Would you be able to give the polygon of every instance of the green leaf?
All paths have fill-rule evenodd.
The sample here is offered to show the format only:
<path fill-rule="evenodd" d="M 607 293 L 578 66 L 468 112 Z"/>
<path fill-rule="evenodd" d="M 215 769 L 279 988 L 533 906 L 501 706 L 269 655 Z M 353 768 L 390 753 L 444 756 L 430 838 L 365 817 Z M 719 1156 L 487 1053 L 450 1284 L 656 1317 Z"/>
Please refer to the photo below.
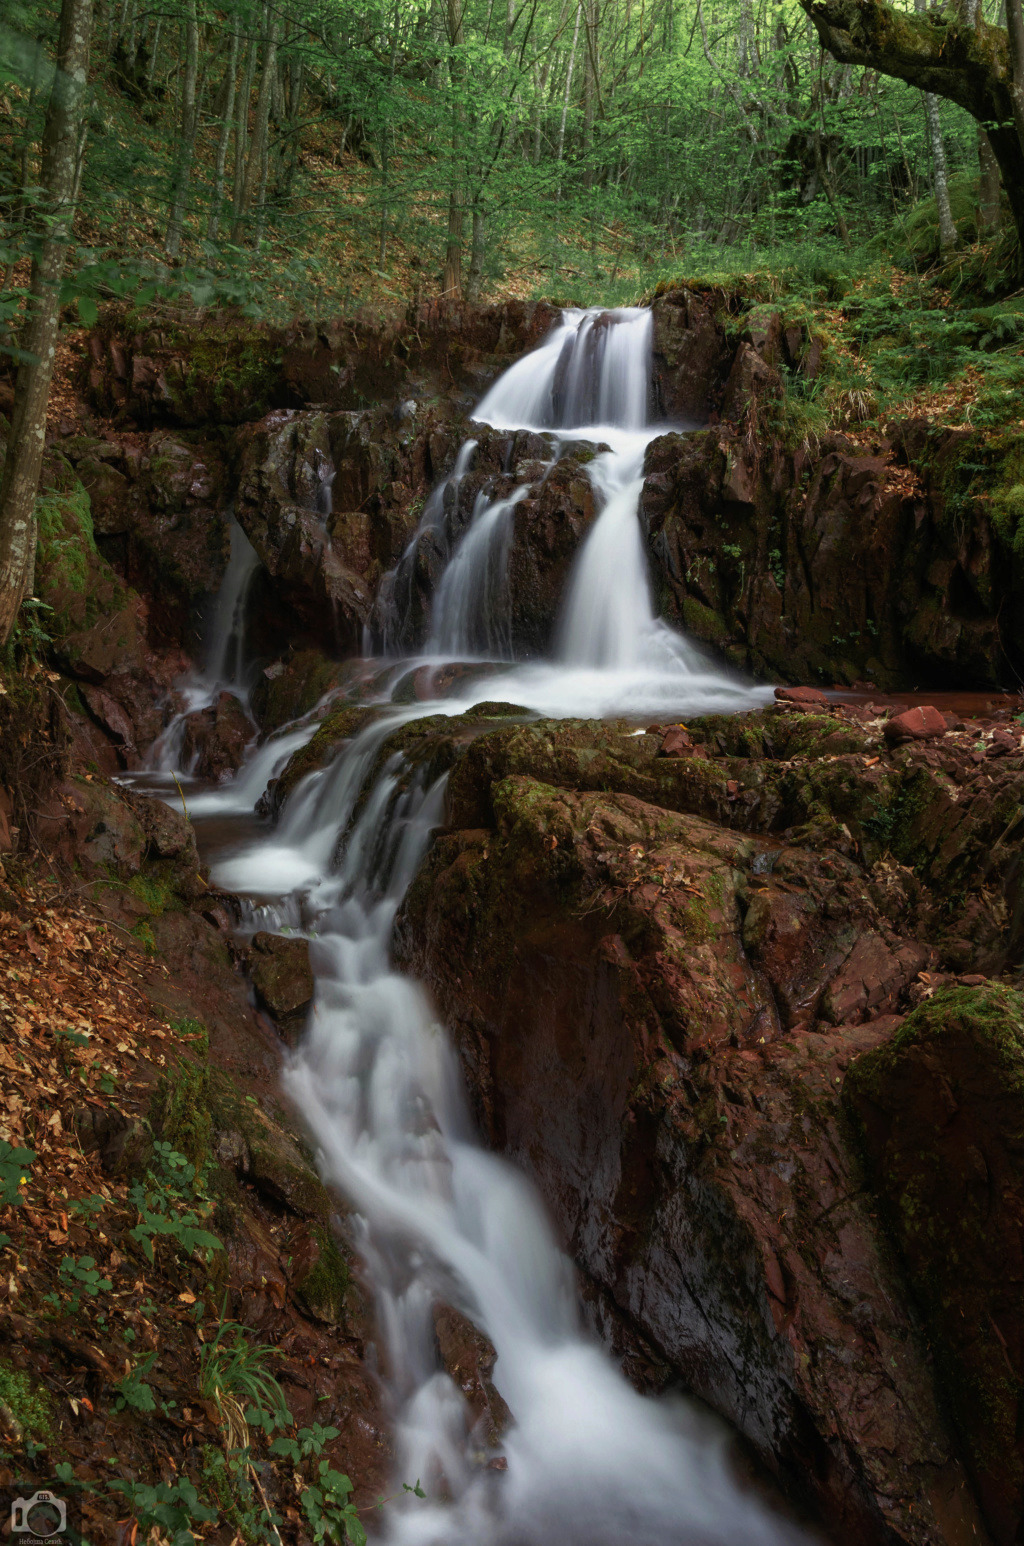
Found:
<path fill-rule="evenodd" d="M 80 318 L 84 325 L 88 327 L 94 326 L 98 319 L 98 308 L 94 299 L 85 295 L 78 295 L 77 300 L 77 307 Z"/>

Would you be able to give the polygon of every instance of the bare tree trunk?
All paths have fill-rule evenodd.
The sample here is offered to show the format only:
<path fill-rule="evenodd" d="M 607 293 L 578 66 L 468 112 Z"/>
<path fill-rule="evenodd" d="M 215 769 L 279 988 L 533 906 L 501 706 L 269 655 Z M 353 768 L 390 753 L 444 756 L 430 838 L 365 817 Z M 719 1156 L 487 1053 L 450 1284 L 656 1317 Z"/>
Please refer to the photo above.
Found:
<path fill-rule="evenodd" d="M 162 17 L 158 16 L 155 23 L 153 39 L 146 68 L 145 81 L 147 94 L 151 94 L 154 82 L 162 27 Z"/>
<path fill-rule="evenodd" d="M 237 18 L 233 26 L 226 75 L 226 91 L 222 106 L 222 119 L 216 155 L 214 183 L 207 232 L 207 241 L 213 242 L 217 241 L 224 189 L 226 160 L 234 113 L 237 84 L 237 72 L 240 28 Z"/>
<path fill-rule="evenodd" d="M 277 33 L 277 17 L 271 14 L 268 22 L 263 65 L 253 138 L 247 159 L 239 209 L 236 216 L 232 239 L 237 243 L 243 235 L 246 215 L 256 196 L 262 174 L 263 160 L 265 154 L 272 94 L 276 71 Z"/>
<path fill-rule="evenodd" d="M 949 197 L 948 170 L 939 117 L 938 99 L 933 93 L 923 92 L 928 138 L 933 170 L 933 188 L 938 212 L 940 257 L 944 262 L 957 247 L 957 234 Z M 915 10 L 920 13 L 925 10 L 927 0 L 915 0 Z"/>
<path fill-rule="evenodd" d="M 8 640 L 33 571 L 36 535 L 35 506 L 45 441 L 47 407 L 58 338 L 60 287 L 74 213 L 72 197 L 76 181 L 78 150 L 86 103 L 88 64 L 93 15 L 93 0 L 63 0 L 54 81 L 47 112 L 42 151 L 41 183 L 45 196 L 41 216 L 40 245 L 32 267 L 27 322 L 22 341 L 27 358 L 19 365 L 10 433 L 0 488 L 0 645 Z"/>
<path fill-rule="evenodd" d="M 248 135 L 248 122 L 257 45 L 254 37 L 247 40 L 242 88 L 238 101 L 235 140 L 232 209 L 233 221 L 237 223 L 241 215 Z"/>
<path fill-rule="evenodd" d="M 929 139 L 933 165 L 933 183 L 938 213 L 940 257 L 945 260 L 956 250 L 958 239 L 950 201 L 947 164 L 939 117 L 938 100 L 932 93 L 924 93 L 924 99 Z"/>
<path fill-rule="evenodd" d="M 470 265 L 466 286 L 466 300 L 472 303 L 479 303 L 482 283 L 483 263 L 486 247 L 486 216 L 482 208 L 474 207 L 472 213 L 472 232 Z"/>
<path fill-rule="evenodd" d="M 185 34 L 186 50 L 180 121 L 180 136 L 174 181 L 174 193 L 165 243 L 165 252 L 168 257 L 177 257 L 180 247 L 184 217 L 190 186 L 199 118 L 197 88 L 199 65 L 199 26 L 195 0 L 187 0 L 185 19 Z"/>
<path fill-rule="evenodd" d="M 979 124 L 977 134 L 977 141 L 980 171 L 979 198 L 980 229 L 983 235 L 992 235 L 998 231 L 1000 224 L 1000 178 L 999 169 L 987 133 Z"/>
<path fill-rule="evenodd" d="M 462 279 L 463 212 L 460 194 L 459 158 L 461 147 L 460 123 L 461 117 L 457 97 L 462 74 L 461 61 L 457 62 L 453 52 L 464 41 L 462 0 L 447 0 L 447 31 L 449 46 L 449 74 L 453 94 L 451 147 L 452 158 L 446 251 L 441 290 L 443 296 L 462 295 Z"/>

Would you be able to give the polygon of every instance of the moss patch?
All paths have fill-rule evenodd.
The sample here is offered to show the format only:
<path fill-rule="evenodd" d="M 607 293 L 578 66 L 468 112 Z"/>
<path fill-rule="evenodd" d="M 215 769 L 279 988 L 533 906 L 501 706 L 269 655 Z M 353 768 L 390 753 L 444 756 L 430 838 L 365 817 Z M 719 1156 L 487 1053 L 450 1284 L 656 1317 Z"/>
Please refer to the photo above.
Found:
<path fill-rule="evenodd" d="M 24 1437 L 41 1442 L 48 1440 L 52 1430 L 52 1401 L 48 1393 L 40 1386 L 34 1385 L 27 1373 L 14 1369 L 4 1362 L 0 1362 L 0 1403 L 7 1408 Z"/>

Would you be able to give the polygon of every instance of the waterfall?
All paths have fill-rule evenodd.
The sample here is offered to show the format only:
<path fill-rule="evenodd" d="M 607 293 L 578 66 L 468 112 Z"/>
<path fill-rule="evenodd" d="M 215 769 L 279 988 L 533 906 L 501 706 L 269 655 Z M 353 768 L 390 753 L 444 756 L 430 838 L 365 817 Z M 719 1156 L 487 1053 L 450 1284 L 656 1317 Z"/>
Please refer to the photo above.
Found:
<path fill-rule="evenodd" d="M 478 443 L 470 437 L 460 448 L 451 474 L 438 483 L 427 498 L 420 520 L 396 567 L 383 576 L 374 609 L 385 653 L 392 654 L 405 642 L 411 626 L 412 586 L 421 543 L 426 536 L 431 537 L 442 552 L 447 553 L 448 545 L 444 529 L 446 515 L 457 508 L 459 486 L 469 468 Z"/>
<path fill-rule="evenodd" d="M 492 502 L 482 493 L 478 495 L 471 522 L 443 577 L 435 599 L 431 640 L 427 647 L 429 653 L 456 658 L 481 654 L 510 658 L 512 651 L 506 572 L 515 506 L 528 494 L 529 486 L 518 487 L 510 497 Z"/>
<path fill-rule="evenodd" d="M 314 1138 L 323 1175 L 352 1200 L 357 1241 L 375 1291 L 395 1424 L 396 1482 L 422 1480 L 428 1498 L 398 1495 L 384 1511 L 384 1537 L 393 1546 L 793 1546 L 805 1538 L 735 1482 L 728 1468 L 724 1430 L 694 1405 L 643 1400 L 581 1327 L 570 1264 L 557 1247 L 534 1189 L 506 1161 L 481 1149 L 467 1114 L 456 1056 L 419 984 L 394 970 L 389 953 L 395 914 L 443 814 L 444 778 L 427 786 L 395 757 L 379 766 L 385 740 L 399 725 L 432 712 L 460 713 L 475 700 L 500 697 L 554 714 L 692 712 L 748 707 L 764 695 L 715 666 L 655 616 L 637 510 L 646 446 L 659 429 L 649 423 L 650 315 L 627 311 L 567 311 L 545 344 L 508 370 L 483 399 L 475 417 L 501 429 L 543 429 L 608 446 L 589 466 L 599 510 L 570 577 L 553 661 L 507 666 L 448 702 L 392 707 L 293 789 L 275 829 L 250 830 L 212 857 L 213 881 L 248 898 L 252 921 L 307 930 L 317 989 L 305 1036 L 286 1062 L 285 1081 Z M 506 498 L 479 497 L 462 539 L 452 547 L 445 524 L 476 446 L 471 439 L 427 503 L 415 535 L 384 587 L 379 615 L 386 646 L 404 638 L 421 542 L 448 560 L 435 595 L 429 657 L 510 654 L 504 566 L 524 485 Z M 494 1382 L 513 1415 L 497 1456 L 470 1427 L 462 1394 L 438 1363 L 432 1310 L 448 1303 L 470 1318 L 496 1348 Z M 239 810 L 313 732 L 312 714 L 251 751 L 234 784 L 208 794 L 211 810 Z M 241 636 L 241 558 L 217 608 L 209 680 L 241 677 L 243 653 L 215 642 Z"/>
<path fill-rule="evenodd" d="M 400 758 L 391 759 L 366 787 L 384 737 L 412 711 L 394 711 L 361 733 L 326 770 L 306 776 L 288 802 L 277 836 L 213 866 L 215 882 L 267 894 L 298 885 L 303 901 L 287 915 L 316 929 L 310 948 L 317 990 L 305 1037 L 286 1063 L 285 1082 L 316 1143 L 322 1174 L 348 1196 L 357 1212 L 357 1241 L 374 1284 L 395 1418 L 396 1481 L 422 1479 L 428 1499 L 398 1498 L 387 1509 L 384 1534 L 391 1546 L 714 1546 L 794 1546 L 805 1537 L 736 1485 L 728 1467 L 724 1430 L 693 1406 L 642 1399 L 581 1327 L 570 1264 L 558 1249 L 533 1188 L 508 1163 L 478 1147 L 467 1115 L 456 1057 L 421 988 L 389 963 L 394 916 L 443 812 L 444 777 L 429 787 L 403 777 Z M 514 1418 L 500 1445 L 501 1472 L 487 1466 L 494 1451 L 470 1427 L 461 1392 L 437 1363 L 433 1308 L 452 1303 L 489 1338 L 498 1354 L 492 1377 Z"/>
<path fill-rule="evenodd" d="M 151 747 L 146 760 L 147 769 L 157 772 L 180 771 L 186 719 L 191 714 L 214 705 L 223 691 L 230 693 L 247 706 L 251 684 L 247 680 L 247 611 L 252 584 L 261 561 L 233 514 L 229 519 L 230 554 L 224 577 L 215 599 L 204 639 L 203 664 L 199 670 L 191 672 L 176 685 L 185 703 Z"/>

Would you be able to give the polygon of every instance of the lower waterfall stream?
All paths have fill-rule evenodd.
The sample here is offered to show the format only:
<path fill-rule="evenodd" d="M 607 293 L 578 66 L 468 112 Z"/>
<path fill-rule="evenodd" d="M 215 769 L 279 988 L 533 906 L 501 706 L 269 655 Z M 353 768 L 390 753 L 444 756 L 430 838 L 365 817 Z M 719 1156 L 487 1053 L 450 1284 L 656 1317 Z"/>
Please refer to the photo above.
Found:
<path fill-rule="evenodd" d="M 619 313 L 567 312 L 547 343 L 506 372 L 482 401 L 475 417 L 499 429 L 531 428 L 606 445 L 590 466 L 599 508 L 570 580 L 550 662 L 515 663 L 499 617 L 502 552 L 518 496 L 479 505 L 441 580 L 427 653 L 397 665 L 392 681 L 415 665 L 504 656 L 500 671 L 445 700 L 387 709 L 326 767 L 300 780 L 273 826 L 222 846 L 211 867 L 215 883 L 248 899 L 254 927 L 299 930 L 309 936 L 317 991 L 304 1038 L 285 1061 L 284 1081 L 315 1142 L 322 1174 L 351 1201 L 358 1244 L 375 1291 L 395 1438 L 395 1482 L 421 1480 L 428 1497 L 402 1496 L 388 1506 L 379 1528 L 395 1546 L 784 1546 L 806 1537 L 732 1476 L 724 1430 L 693 1403 L 641 1398 L 581 1322 L 573 1275 L 528 1181 L 478 1144 L 466 1109 L 457 1058 L 421 986 L 390 964 L 395 913 L 444 814 L 444 781 L 410 784 L 390 762 L 367 788 L 383 742 L 402 722 L 431 713 L 461 714 L 476 701 L 502 699 L 546 715 L 637 717 L 741 709 L 764 701 L 767 692 L 732 677 L 655 616 L 637 510 L 646 444 L 663 428 L 648 424 L 650 314 L 633 309 Z M 497 1350 L 494 1382 L 514 1418 L 501 1443 L 502 1470 L 468 1425 L 462 1394 L 437 1362 L 432 1308 L 441 1301 L 466 1314 Z M 190 709 L 226 689 L 244 697 L 241 645 L 245 589 L 253 568 L 239 539 L 216 615 L 208 671 L 188 684 Z M 186 795 L 195 817 L 251 812 L 268 782 L 317 728 L 312 715 L 256 746 L 232 782 Z M 148 781 L 158 789 L 181 750 L 172 723 L 153 752 Z M 383 591 L 398 604 L 412 559 L 403 559 Z M 430 501 L 410 547 L 439 516 L 441 498 Z M 474 444 L 467 440 L 452 477 L 463 476 Z"/>

